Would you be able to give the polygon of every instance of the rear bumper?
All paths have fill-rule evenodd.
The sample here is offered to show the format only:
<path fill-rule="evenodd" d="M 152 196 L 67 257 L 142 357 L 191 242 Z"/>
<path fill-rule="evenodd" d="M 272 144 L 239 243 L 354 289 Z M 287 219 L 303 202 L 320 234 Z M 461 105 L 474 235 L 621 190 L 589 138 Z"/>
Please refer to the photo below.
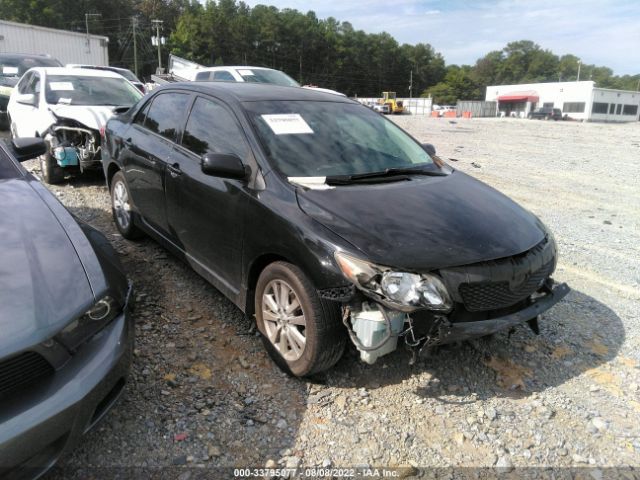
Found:
<path fill-rule="evenodd" d="M 52 379 L 26 395 L 5 405 L 0 405 L 0 478 L 37 478 L 49 469 L 66 449 L 70 448 L 92 427 L 96 424 L 115 402 L 123 389 L 131 362 L 134 338 L 134 324 L 127 305 L 122 314 L 74 355 L 70 361 L 54 374 Z"/>
<path fill-rule="evenodd" d="M 525 322 L 535 318 L 539 315 L 548 310 L 561 300 L 570 292 L 570 288 L 565 282 L 554 286 L 549 293 L 536 299 L 532 304 L 517 312 L 498 318 L 486 320 L 467 322 L 458 322 L 450 324 L 442 336 L 439 343 L 444 344 L 489 335 Z"/>

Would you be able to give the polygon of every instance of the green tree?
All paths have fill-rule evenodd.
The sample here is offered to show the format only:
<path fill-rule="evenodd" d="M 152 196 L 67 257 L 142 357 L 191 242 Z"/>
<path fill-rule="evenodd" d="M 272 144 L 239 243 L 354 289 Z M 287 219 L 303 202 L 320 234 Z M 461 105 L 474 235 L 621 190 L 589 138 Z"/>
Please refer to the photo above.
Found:
<path fill-rule="evenodd" d="M 454 104 L 459 100 L 475 100 L 483 98 L 478 84 L 474 80 L 472 74 L 472 67 L 451 65 L 447 68 L 447 72 L 443 81 L 428 89 L 421 96 L 432 96 L 435 104 Z"/>

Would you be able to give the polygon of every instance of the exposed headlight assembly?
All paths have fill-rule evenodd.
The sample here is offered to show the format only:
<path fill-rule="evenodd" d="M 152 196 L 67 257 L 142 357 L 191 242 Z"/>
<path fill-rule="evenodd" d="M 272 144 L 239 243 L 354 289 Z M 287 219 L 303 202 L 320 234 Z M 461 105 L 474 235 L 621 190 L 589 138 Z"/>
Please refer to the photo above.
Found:
<path fill-rule="evenodd" d="M 335 258 L 344 275 L 365 293 L 391 308 L 406 312 L 410 312 L 422 308 L 438 311 L 449 311 L 452 307 L 452 302 L 445 286 L 437 276 L 430 274 L 420 274 L 397 271 L 352 257 L 341 252 L 335 252 Z"/>
<path fill-rule="evenodd" d="M 122 305 L 110 295 L 105 295 L 100 299 L 86 312 L 81 316 L 66 326 L 58 335 L 59 340 L 68 348 L 73 351 L 100 331 L 114 319 L 122 310 Z"/>

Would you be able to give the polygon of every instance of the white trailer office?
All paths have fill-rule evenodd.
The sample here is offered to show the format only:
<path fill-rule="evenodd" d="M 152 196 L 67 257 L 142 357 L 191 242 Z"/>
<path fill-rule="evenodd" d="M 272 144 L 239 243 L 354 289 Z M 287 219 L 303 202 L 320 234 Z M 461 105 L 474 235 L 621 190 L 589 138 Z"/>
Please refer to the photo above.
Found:
<path fill-rule="evenodd" d="M 621 122 L 638 121 L 640 117 L 640 92 L 598 88 L 593 81 L 580 81 L 576 82 L 561 82 L 492 86 L 487 86 L 485 100 L 498 102 L 498 111 L 510 116 L 525 117 L 536 108 L 545 107 L 560 108 L 563 114 L 574 119 L 586 121 L 598 121 Z"/>
<path fill-rule="evenodd" d="M 71 63 L 80 64 L 109 65 L 108 52 L 108 37 L 48 28 L 43 27 L 0 20 L 0 53 L 47 54 L 65 64 Z"/>

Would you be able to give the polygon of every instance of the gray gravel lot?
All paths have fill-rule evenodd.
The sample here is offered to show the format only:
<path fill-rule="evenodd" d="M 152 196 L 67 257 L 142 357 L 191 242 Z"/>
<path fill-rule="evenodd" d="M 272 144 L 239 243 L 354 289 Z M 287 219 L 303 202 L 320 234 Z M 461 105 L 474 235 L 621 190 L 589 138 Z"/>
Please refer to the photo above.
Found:
<path fill-rule="evenodd" d="M 591 467 L 596 479 L 607 467 L 640 465 L 640 124 L 591 124 L 500 119 L 454 120 L 402 115 L 392 119 L 423 141 L 433 143 L 451 165 L 497 188 L 537 214 L 554 232 L 561 252 L 555 279 L 569 283 L 573 293 L 544 316 L 539 337 L 524 327 L 483 340 L 442 348 L 411 368 L 408 353 L 399 350 L 370 367 L 359 362 L 353 348 L 333 370 L 313 381 L 288 378 L 270 362 L 252 325 L 227 299 L 153 241 L 128 242 L 118 235 L 110 217 L 108 194 L 100 176 L 80 177 L 51 189 L 72 212 L 103 231 L 119 252 L 137 288 L 137 347 L 129 385 L 116 407 L 73 453 L 65 455 L 51 478 L 107 478 L 117 476 L 120 467 L 173 467 L 155 471 L 186 479 L 192 474 L 224 479 L 214 467 L 313 466 L 380 466 L 405 467 L 401 474 L 421 476 L 420 467 L 497 467 L 505 473 L 515 467 Z M 26 165 L 38 173 L 35 161 Z"/>

